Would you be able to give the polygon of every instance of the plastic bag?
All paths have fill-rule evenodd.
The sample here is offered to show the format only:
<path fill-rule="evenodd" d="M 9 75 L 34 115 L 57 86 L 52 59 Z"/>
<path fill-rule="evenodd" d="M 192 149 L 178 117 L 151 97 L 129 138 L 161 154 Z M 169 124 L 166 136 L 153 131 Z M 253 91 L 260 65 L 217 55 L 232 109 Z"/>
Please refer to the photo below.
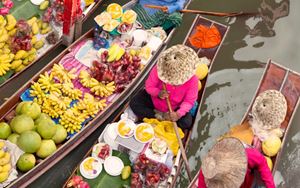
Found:
<path fill-rule="evenodd" d="M 152 119 L 144 118 L 143 122 L 151 124 L 155 126 L 154 128 L 155 136 L 159 138 L 164 139 L 167 143 L 169 147 L 169 149 L 173 152 L 174 156 L 176 156 L 178 151 L 179 146 L 175 131 L 173 125 L 173 123 L 169 121 L 159 121 L 156 119 Z M 178 127 L 180 136 L 181 140 L 184 136 L 184 135 L 183 131 L 179 128 Z"/>

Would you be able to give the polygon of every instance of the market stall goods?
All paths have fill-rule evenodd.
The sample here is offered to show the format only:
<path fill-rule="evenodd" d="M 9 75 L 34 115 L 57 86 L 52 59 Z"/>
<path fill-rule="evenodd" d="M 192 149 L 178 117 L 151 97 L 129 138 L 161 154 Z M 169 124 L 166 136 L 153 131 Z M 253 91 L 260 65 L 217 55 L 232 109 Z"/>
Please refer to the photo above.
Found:
<path fill-rule="evenodd" d="M 126 107 L 126 110 L 121 112 L 116 118 L 116 119 L 120 118 L 119 122 L 114 122 L 108 125 L 98 139 L 99 142 L 105 142 L 115 149 L 129 156 L 131 163 L 130 187 L 158 187 L 159 185 L 166 186 L 168 181 L 171 177 L 171 167 L 176 167 L 176 161 L 180 155 L 176 157 L 178 146 L 174 130 L 172 134 L 173 125 L 172 122 L 165 121 L 161 122 L 155 119 L 144 119 L 144 123 L 140 123 L 136 122 L 134 126 L 131 127 L 126 121 L 133 122 L 134 117 L 129 116 L 130 113 Z M 215 24 L 220 29 L 224 39 L 228 28 L 220 24 Z M 132 129 L 134 130 L 134 136 L 121 138 L 120 132 L 131 133 Z M 214 48 L 214 54 L 206 53 L 212 62 L 218 50 Z M 194 23 L 205 22 L 210 21 L 199 16 Z M 104 177 L 100 174 L 97 179 L 97 183 L 100 185 Z M 120 182 L 115 180 L 113 181 L 119 185 L 128 185 L 127 182 Z M 77 168 L 72 175 L 80 175 Z M 198 102 L 201 100 L 203 90 L 201 89 Z M 89 181 L 87 182 L 91 185 L 95 185 L 96 182 Z M 206 79 L 202 78 L 201 82 L 205 85 Z M 202 77 L 206 77 L 206 72 L 202 73 Z M 141 147 L 144 149 L 138 150 L 135 146 Z M 190 35 L 194 26 L 188 34 Z M 87 152 L 87 156 L 91 155 Z M 210 65 L 208 62 L 206 66 Z M 184 135 L 182 132 L 182 139 Z"/>
<path fill-rule="evenodd" d="M 161 41 L 161 45 L 157 46 L 152 52 L 148 60 L 144 60 L 137 54 L 130 54 L 130 44 L 122 40 L 121 34 L 110 33 L 106 31 L 101 27 L 97 25 L 95 29 L 90 31 L 61 54 L 31 79 L 13 96 L 1 106 L 0 110 L 2 115 L 1 121 L 7 122 L 13 134 L 3 136 L 15 143 L 29 154 L 33 154 L 36 162 L 28 164 L 29 165 L 31 170 L 21 176 L 10 185 L 17 186 L 26 186 L 49 168 L 74 148 L 83 140 L 78 138 L 91 134 L 99 125 L 95 124 L 102 122 L 137 88 L 153 65 L 155 59 L 164 46 L 166 41 Z M 108 151 L 108 147 L 104 145 L 96 157 L 106 159 L 115 153 Z M 105 42 L 105 46 L 98 47 L 99 43 L 98 39 Z M 27 25 L 22 23 L 22 29 L 27 30 L 29 25 L 26 21 Z M 134 24 L 132 29 L 136 29 L 136 24 Z M 22 170 L 27 169 L 19 165 Z M 125 166 L 130 164 L 123 162 Z M 36 165 L 31 168 L 32 164 Z M 19 55 L 23 57 L 23 53 Z"/>

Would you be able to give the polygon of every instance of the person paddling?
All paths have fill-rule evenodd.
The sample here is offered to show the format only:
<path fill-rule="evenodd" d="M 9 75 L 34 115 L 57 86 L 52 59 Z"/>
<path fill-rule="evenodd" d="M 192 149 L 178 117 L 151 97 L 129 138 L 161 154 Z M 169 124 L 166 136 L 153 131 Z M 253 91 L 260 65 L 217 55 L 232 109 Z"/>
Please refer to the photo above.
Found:
<path fill-rule="evenodd" d="M 152 69 L 145 84 L 145 89 L 140 92 L 131 100 L 130 105 L 131 109 L 141 121 L 144 118 L 156 118 L 160 120 L 168 120 L 177 122 L 179 127 L 183 129 L 190 129 L 192 125 L 192 116 L 190 112 L 198 96 L 198 79 L 194 74 L 196 63 L 201 61 L 195 51 L 189 47 L 182 45 L 175 45 L 162 53 L 158 60 L 157 66 Z M 168 106 L 166 101 L 166 97 L 169 97 L 173 111 L 175 111 L 171 113 L 168 112 Z M 166 89 L 165 91 L 162 84 L 166 84 Z"/>
<path fill-rule="evenodd" d="M 254 179 L 254 171 L 257 170 L 260 174 L 261 179 L 263 182 L 266 188 L 275 188 L 274 180 L 265 158 L 259 151 L 253 148 L 248 147 L 239 140 L 233 137 L 231 138 L 225 138 L 221 140 L 216 144 L 212 148 L 204 159 L 203 159 L 201 168 L 198 179 L 198 188 L 248 188 L 252 187 L 252 183 Z"/>

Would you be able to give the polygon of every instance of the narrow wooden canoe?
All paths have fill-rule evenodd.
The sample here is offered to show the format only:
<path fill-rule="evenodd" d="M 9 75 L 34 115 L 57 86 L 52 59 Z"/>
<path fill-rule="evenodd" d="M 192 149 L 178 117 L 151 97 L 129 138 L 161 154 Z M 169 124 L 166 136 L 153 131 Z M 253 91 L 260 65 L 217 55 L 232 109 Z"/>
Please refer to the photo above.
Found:
<path fill-rule="evenodd" d="M 27 186 L 48 170 L 63 158 L 71 151 L 76 148 L 76 146 L 82 142 L 92 133 L 105 122 L 105 120 L 127 100 L 135 90 L 141 86 L 141 84 L 151 69 L 154 65 L 157 58 L 162 51 L 162 50 L 166 48 L 166 44 L 169 42 L 175 31 L 174 28 L 168 35 L 168 36 L 163 42 L 140 73 L 135 77 L 123 92 L 113 99 L 113 100 L 103 111 L 96 115 L 94 119 L 84 126 L 81 131 L 74 136 L 58 148 L 56 152 L 42 161 L 38 164 L 31 170 L 25 174 L 21 174 L 19 178 L 10 184 L 9 187 L 16 187 L 18 188 Z M 55 63 L 59 63 L 61 59 L 75 48 L 81 41 L 93 37 L 93 29 L 92 29 L 86 33 L 66 49 L 35 75 L 26 83 L 12 96 L 0 107 L 0 121 L 5 120 L 9 115 L 16 107 L 19 102 L 21 102 L 20 96 L 30 87 L 32 83 L 38 80 L 40 74 L 50 70 Z M 127 9 L 134 4 L 130 1 L 128 5 L 124 5 Z M 190 1 L 188 1 L 186 5 L 188 5 Z"/>
<path fill-rule="evenodd" d="M 242 124 L 248 121 L 248 118 L 251 112 L 252 106 L 257 96 L 261 93 L 267 90 L 277 90 L 281 92 L 285 97 L 287 101 L 288 108 L 287 110 L 287 114 L 284 121 L 281 125 L 281 129 L 285 131 L 282 140 L 282 146 L 284 146 L 286 141 L 286 136 L 290 128 L 291 123 L 296 110 L 298 108 L 300 101 L 300 74 L 280 65 L 276 63 L 270 59 L 267 64 L 264 72 L 256 92 L 249 107 L 242 120 L 241 123 Z M 272 171 L 273 176 L 279 165 L 278 161 L 281 157 L 282 153 L 282 149 L 280 149 L 279 153 L 274 157 L 272 159 L 274 166 Z M 191 187 L 197 182 L 199 171 L 194 180 L 190 186 Z"/>
<path fill-rule="evenodd" d="M 56 48 L 62 44 L 62 38 L 60 38 L 58 42 L 55 44 L 51 45 L 51 47 L 47 50 L 45 51 L 39 56 L 31 63 L 25 67 L 22 71 L 15 73 L 9 78 L 2 83 L 0 84 L 0 88 L 11 81 L 12 80 L 16 78 L 26 70 L 31 67 L 31 65 L 35 64 L 37 62 L 47 56 L 47 53 L 51 51 L 56 49 Z M 91 16 L 102 2 L 104 0 L 98 0 L 87 13 L 87 14 L 83 16 L 83 19 L 81 20 L 81 24 L 89 18 L 89 16 Z"/>
<path fill-rule="evenodd" d="M 221 45 L 224 41 L 227 34 L 229 30 L 229 26 L 227 26 L 205 18 L 200 16 L 196 17 L 193 23 L 193 27 L 190 29 L 189 33 L 185 39 L 183 43 L 184 44 L 191 47 L 196 50 L 200 58 L 201 57 L 206 57 L 212 60 L 209 68 L 209 72 L 210 70 L 211 69 L 217 54 L 220 49 Z M 196 32 L 196 27 L 201 24 L 210 27 L 214 26 L 217 27 L 220 32 L 222 36 L 222 41 L 220 45 L 214 48 L 204 49 L 196 49 L 196 48 L 192 46 L 188 39 L 192 35 Z M 175 186 L 175 182 L 181 171 L 181 168 L 183 164 L 183 160 L 181 157 L 181 152 L 179 149 L 177 156 L 175 160 L 175 164 L 172 170 L 170 178 L 168 180 L 169 187 L 173 187 Z M 201 82 L 204 89 L 200 91 L 199 95 L 199 109 L 201 108 L 202 98 L 203 95 L 206 89 L 205 84 L 206 86 L 207 78 L 202 81 Z M 185 148 L 188 144 L 191 136 L 191 131 L 187 132 L 185 132 Z"/>
<path fill-rule="evenodd" d="M 197 53 L 199 57 L 206 57 L 211 60 L 211 62 L 209 66 L 209 68 L 211 68 L 215 58 L 229 30 L 229 27 L 211 20 L 205 18 L 200 16 L 197 16 L 194 21 L 183 43 L 184 44 L 188 46 L 193 48 Z M 219 45 L 214 48 L 204 49 L 198 49 L 191 45 L 191 44 L 188 39 L 196 32 L 197 26 L 204 25 L 210 27 L 214 26 L 217 27 L 221 35 L 222 39 L 222 40 Z M 174 166 L 170 177 L 168 180 L 168 184 L 169 186 L 173 186 L 176 179 L 177 178 L 173 178 L 179 175 L 180 168 L 178 168 L 179 160 L 181 163 L 181 154 L 179 149 L 176 159 L 174 161 Z M 200 105 L 202 98 L 203 94 L 205 91 L 205 85 L 207 80 L 207 76 L 205 79 L 201 80 L 202 85 L 202 89 L 200 90 L 198 94 L 198 99 L 197 101 Z M 67 181 L 65 183 L 63 187 L 67 187 L 68 182 L 70 181 L 72 177 L 76 174 L 79 169 L 79 164 L 74 170 Z M 121 114 L 122 114 L 128 105 L 128 103 L 127 103 L 122 111 L 116 116 L 112 122 L 115 122 L 120 119 Z M 185 136 L 182 141 L 186 143 L 183 145 L 187 144 L 190 136 L 190 132 L 186 131 Z M 90 156 L 92 151 L 93 146 L 84 157 L 85 158 L 89 156 Z M 198 112 L 199 107 L 198 105 L 197 110 Z"/>

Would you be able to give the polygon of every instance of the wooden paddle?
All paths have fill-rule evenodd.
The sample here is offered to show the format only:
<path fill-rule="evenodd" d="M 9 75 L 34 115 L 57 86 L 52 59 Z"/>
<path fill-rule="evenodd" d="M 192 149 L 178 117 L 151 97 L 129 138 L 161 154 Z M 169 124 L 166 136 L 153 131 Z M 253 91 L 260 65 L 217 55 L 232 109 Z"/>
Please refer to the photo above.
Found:
<path fill-rule="evenodd" d="M 190 183 L 192 181 L 192 177 L 190 169 L 187 158 L 185 150 L 181 139 L 180 136 L 177 124 L 176 122 L 173 122 L 174 128 L 176 135 L 180 148 L 182 156 L 184 161 L 188 176 L 189 180 Z M 170 114 L 172 112 L 173 112 L 170 101 L 169 97 L 166 98 L 166 99 Z M 167 91 L 165 83 L 163 84 L 163 88 L 166 92 Z"/>
<path fill-rule="evenodd" d="M 258 13 L 253 13 L 239 12 L 225 13 L 217 12 L 203 11 L 199 10 L 195 10 L 184 9 L 179 11 L 179 12 L 184 13 L 191 13 L 196 14 L 209 15 L 213 16 L 228 17 L 232 17 L 246 15 L 254 15 Z M 163 12 L 167 12 L 168 11 L 168 7 L 164 6 L 151 5 L 147 4 L 145 7 L 150 8 L 162 10 Z"/>

